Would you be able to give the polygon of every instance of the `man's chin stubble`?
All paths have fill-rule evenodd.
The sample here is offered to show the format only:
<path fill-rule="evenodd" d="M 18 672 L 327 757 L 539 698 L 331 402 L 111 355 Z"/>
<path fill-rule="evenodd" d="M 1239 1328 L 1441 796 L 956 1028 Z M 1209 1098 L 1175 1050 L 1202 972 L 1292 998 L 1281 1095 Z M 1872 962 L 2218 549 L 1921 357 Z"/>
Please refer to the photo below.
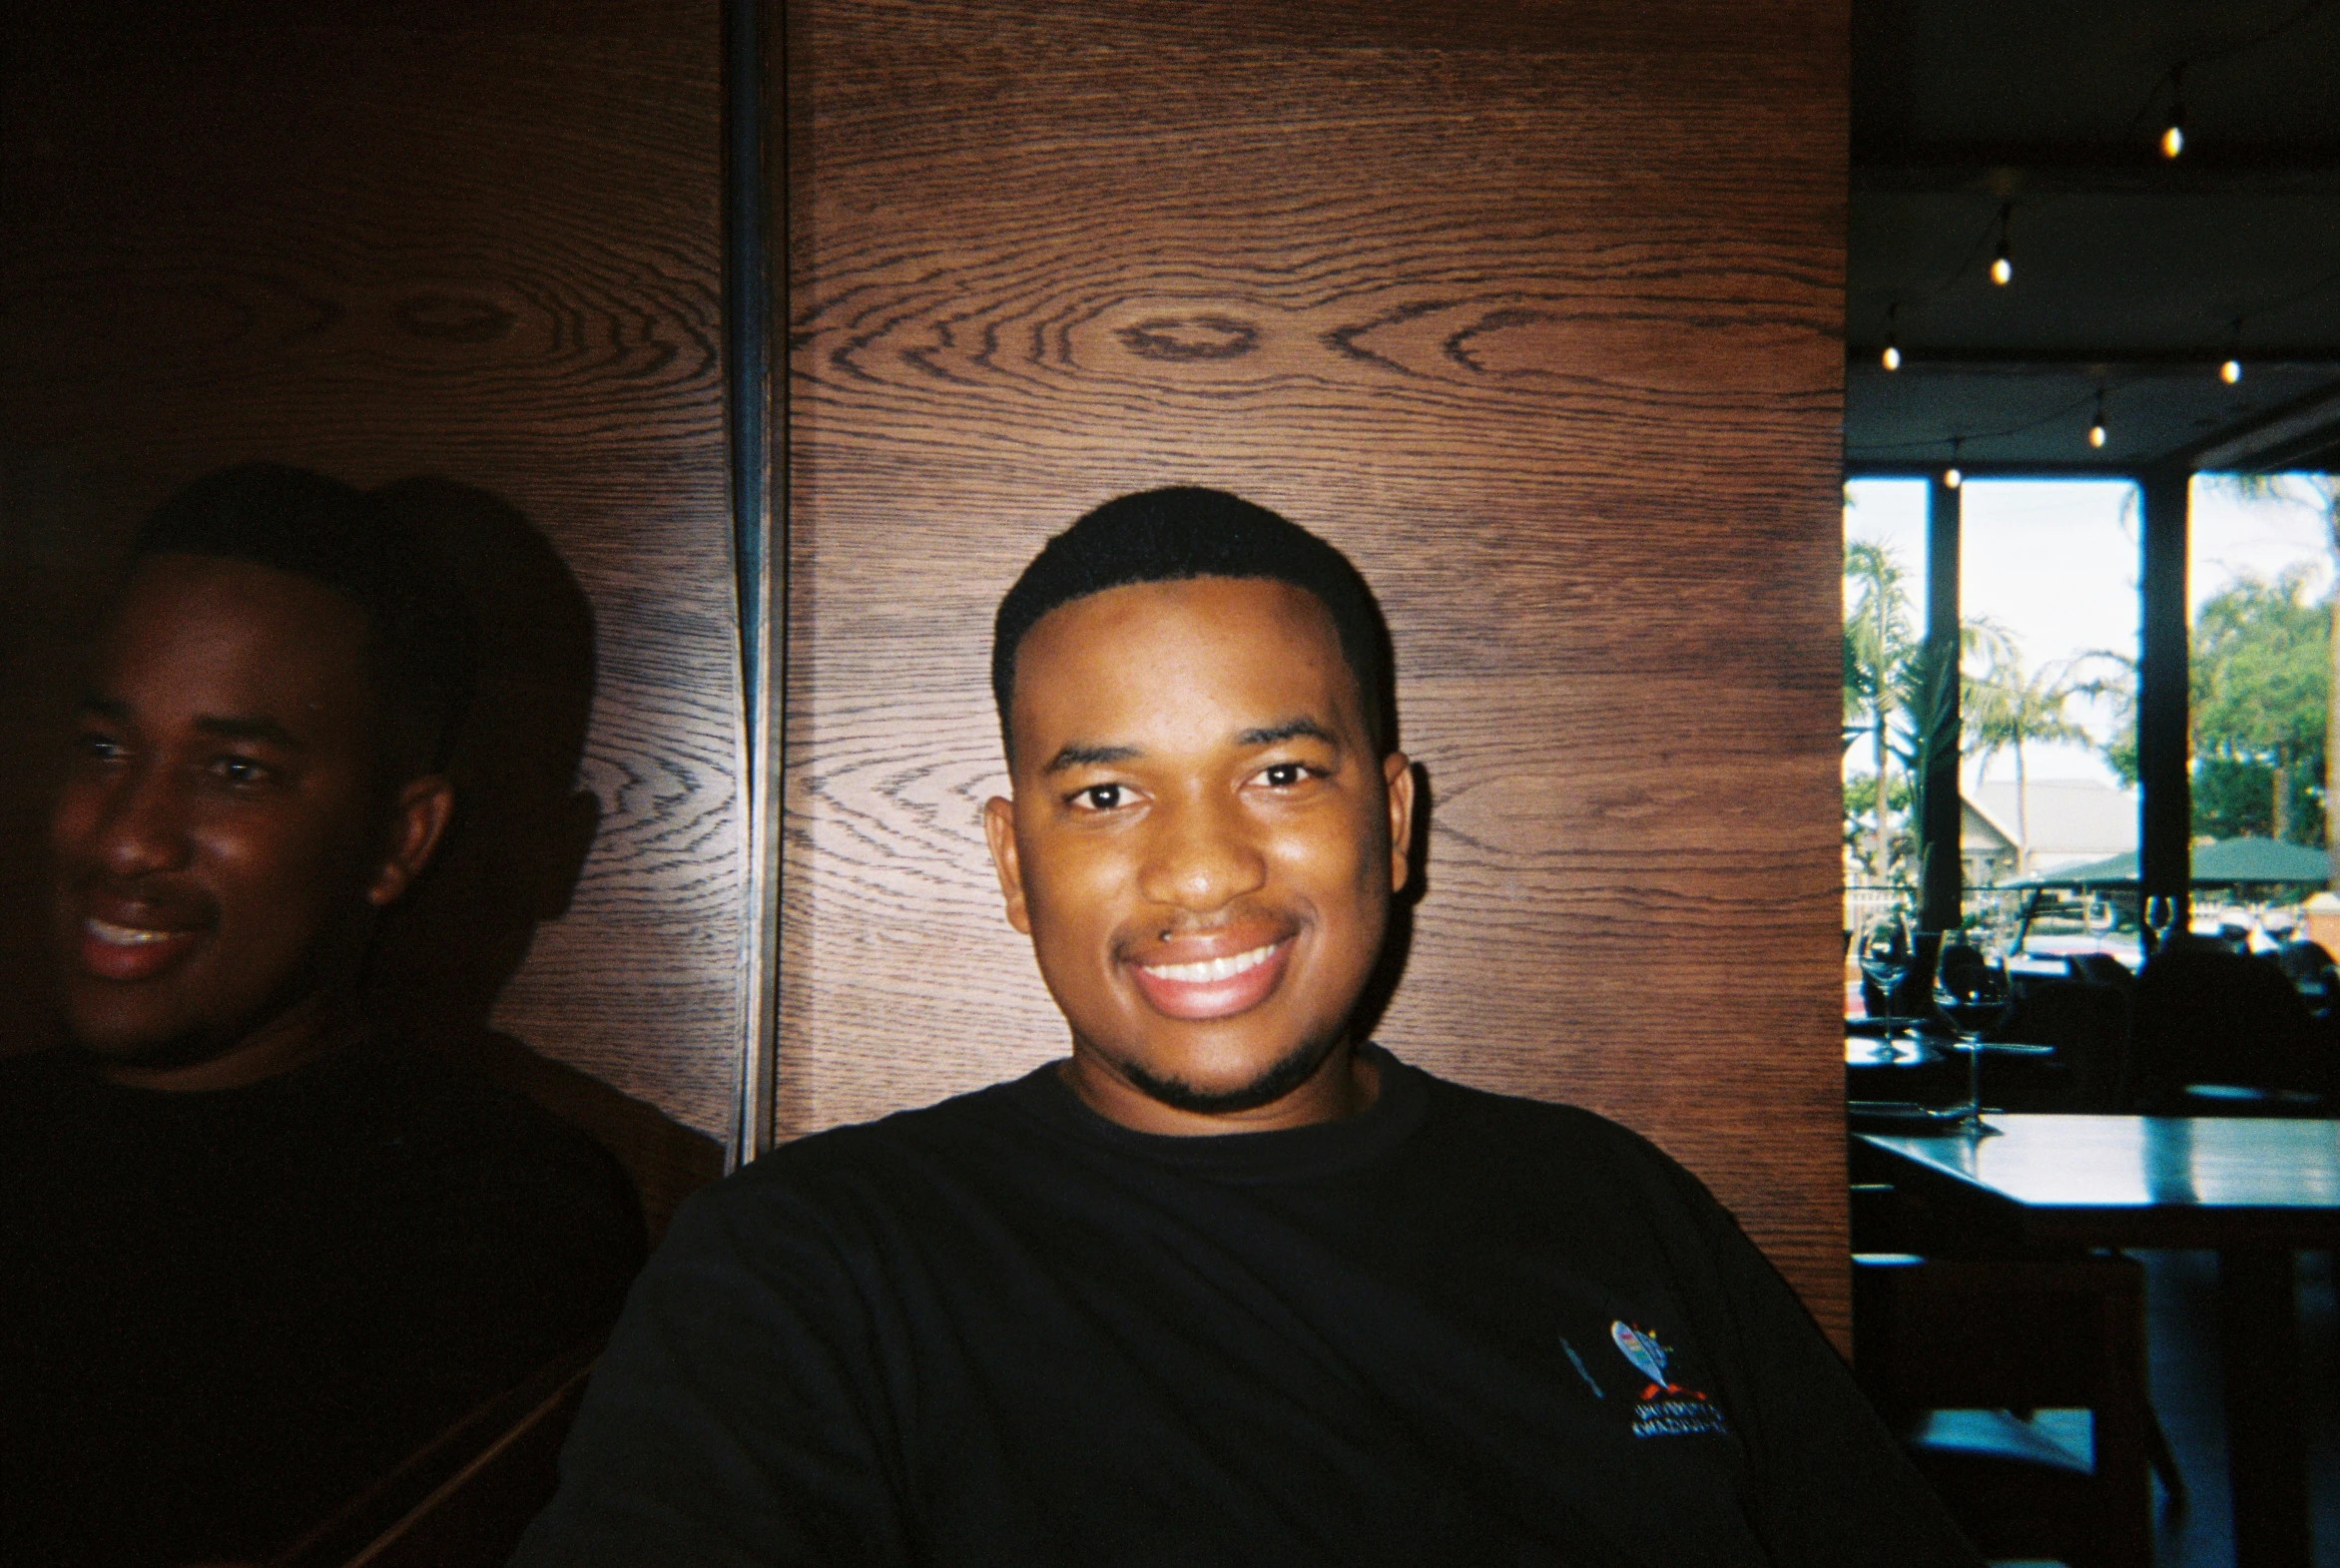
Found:
<path fill-rule="evenodd" d="M 1176 1079 L 1154 1075 L 1135 1062 L 1120 1061 L 1115 1064 L 1122 1075 L 1146 1096 L 1171 1108 L 1199 1115 L 1226 1115 L 1253 1111 L 1281 1099 L 1303 1085 L 1319 1070 L 1343 1036 L 1337 1032 L 1324 1040 L 1304 1042 L 1244 1087 L 1222 1091 L 1205 1090 Z"/>

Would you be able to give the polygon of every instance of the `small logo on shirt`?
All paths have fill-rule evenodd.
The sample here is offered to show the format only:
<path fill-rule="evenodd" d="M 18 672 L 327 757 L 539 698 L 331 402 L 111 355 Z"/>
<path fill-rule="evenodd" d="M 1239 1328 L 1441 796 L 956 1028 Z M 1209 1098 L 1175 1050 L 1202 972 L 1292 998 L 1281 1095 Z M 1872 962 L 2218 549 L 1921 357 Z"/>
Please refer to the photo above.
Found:
<path fill-rule="evenodd" d="M 1704 1392 L 1677 1384 L 1667 1377 L 1668 1352 L 1656 1336 L 1618 1319 L 1611 1323 L 1611 1336 L 1621 1354 L 1649 1380 L 1636 1398 L 1631 1433 L 1637 1437 L 1723 1433 L 1727 1429 L 1720 1412 L 1709 1400 Z"/>

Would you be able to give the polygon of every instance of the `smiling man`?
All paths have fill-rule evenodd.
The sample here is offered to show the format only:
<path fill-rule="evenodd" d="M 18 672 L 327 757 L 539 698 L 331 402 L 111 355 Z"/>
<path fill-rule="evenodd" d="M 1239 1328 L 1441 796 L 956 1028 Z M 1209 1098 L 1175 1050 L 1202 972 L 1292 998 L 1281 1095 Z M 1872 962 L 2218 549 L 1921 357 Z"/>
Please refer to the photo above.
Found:
<path fill-rule="evenodd" d="M 1026 934 L 1071 1034 L 1070 1057 L 1010 1084 L 789 1145 L 692 1203 L 633 1295 L 564 1456 L 562 1491 L 521 1548 L 522 1565 L 1920 1565 L 1976 1562 L 1783 1283 L 1694 1180 L 1643 1141 L 1585 1112 L 1484 1094 L 1429 1078 L 1357 1033 L 1413 842 L 1414 777 L 1394 745 L 1385 636 L 1364 584 L 1339 553 L 1284 519 L 1220 491 L 1174 488 L 1111 501 L 1048 544 L 999 607 L 992 670 L 1013 791 L 982 818 L 1010 922 Z"/>
<path fill-rule="evenodd" d="M 1050 576 L 1039 575 L 1004 607 L 999 680 L 1015 797 L 988 801 L 983 820 L 1012 925 L 1032 938 L 1041 972 L 1073 1031 L 1064 1080 L 1100 1115 L 1141 1131 L 1180 1134 L 1288 1128 L 1347 1116 L 1373 1100 L 1375 1069 L 1352 1054 L 1347 1025 L 1382 947 L 1393 893 L 1404 885 L 1414 784 L 1406 758 L 1389 748 L 1323 598 L 1290 580 L 1213 574 L 1119 585 L 1048 606 Z M 1361 631 L 1361 665 L 1380 663 Z"/>
<path fill-rule="evenodd" d="M 90 663 L 49 827 L 56 990 L 71 1046 L 0 1062 L 0 1559 L 31 1564 L 180 1563 L 269 1557 L 442 1428 L 608 1322 L 640 1251 L 640 1220 L 628 1183 L 603 1152 L 546 1115 L 373 1030 L 357 980 L 377 917 L 423 875 L 455 809 L 442 766 L 471 681 L 462 605 L 371 498 L 312 472 L 261 464 L 213 475 L 173 497 L 145 526 Z"/>

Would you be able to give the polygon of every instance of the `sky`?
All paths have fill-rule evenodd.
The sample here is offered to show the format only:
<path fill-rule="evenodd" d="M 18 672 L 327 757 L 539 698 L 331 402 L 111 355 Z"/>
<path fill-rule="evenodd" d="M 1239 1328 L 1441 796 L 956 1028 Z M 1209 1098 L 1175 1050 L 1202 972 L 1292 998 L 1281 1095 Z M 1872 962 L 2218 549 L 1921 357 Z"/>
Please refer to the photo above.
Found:
<path fill-rule="evenodd" d="M 2138 621 L 2138 503 L 2134 487 L 2118 480 L 1970 480 L 1962 489 L 1962 616 L 1985 616 L 2015 636 L 2028 670 L 2107 649 L 2134 655 Z M 2287 498 L 2246 499 L 2215 481 L 2197 477 L 2192 490 L 2188 588 L 2192 610 L 2243 574 L 2271 579 L 2287 565 L 2306 561 L 2313 569 L 2312 594 L 2321 596 L 2333 575 L 2321 514 L 2296 481 L 2278 480 Z M 1857 480 L 1846 484 L 1845 537 L 1881 543 L 1900 561 L 1912 602 L 1913 631 L 1922 630 L 1925 593 L 1925 512 L 1927 484 L 1924 480 Z M 2026 771 L 2032 779 L 2082 779 L 2117 784 L 2096 752 L 2074 743 L 2026 747 Z M 2104 740 L 2112 729 L 2108 706 L 2074 703 L 2069 715 Z M 1867 746 L 1856 745 L 1847 756 L 1847 771 L 1868 773 L 1874 765 Z M 2012 781 L 2013 763 L 2005 754 L 1987 763 L 1989 779 Z M 1972 762 L 1963 771 L 1970 785 L 1977 778 Z"/>

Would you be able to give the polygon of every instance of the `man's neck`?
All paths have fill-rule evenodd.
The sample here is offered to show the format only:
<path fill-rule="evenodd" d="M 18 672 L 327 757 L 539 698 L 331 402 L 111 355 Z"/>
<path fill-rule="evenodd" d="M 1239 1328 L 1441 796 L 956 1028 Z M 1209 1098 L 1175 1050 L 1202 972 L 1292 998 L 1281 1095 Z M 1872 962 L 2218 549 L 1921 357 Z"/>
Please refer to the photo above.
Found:
<path fill-rule="evenodd" d="M 1146 1092 L 1101 1057 L 1077 1045 L 1072 1057 L 1057 1065 L 1060 1077 L 1090 1109 L 1109 1121 L 1141 1133 L 1176 1136 L 1208 1136 L 1282 1130 L 1346 1119 L 1369 1109 L 1382 1088 L 1378 1063 L 1346 1042 L 1333 1048 L 1310 1076 L 1291 1091 L 1266 1104 L 1237 1111 L 1200 1111 L 1169 1104 Z"/>
<path fill-rule="evenodd" d="M 225 1050 L 188 1064 L 158 1065 L 129 1062 L 101 1062 L 101 1075 L 116 1085 L 146 1090 L 191 1093 L 237 1089 L 289 1073 L 320 1058 L 346 1043 L 360 1029 L 353 1001 L 344 991 L 334 989 L 312 993 L 270 1018 Z"/>

